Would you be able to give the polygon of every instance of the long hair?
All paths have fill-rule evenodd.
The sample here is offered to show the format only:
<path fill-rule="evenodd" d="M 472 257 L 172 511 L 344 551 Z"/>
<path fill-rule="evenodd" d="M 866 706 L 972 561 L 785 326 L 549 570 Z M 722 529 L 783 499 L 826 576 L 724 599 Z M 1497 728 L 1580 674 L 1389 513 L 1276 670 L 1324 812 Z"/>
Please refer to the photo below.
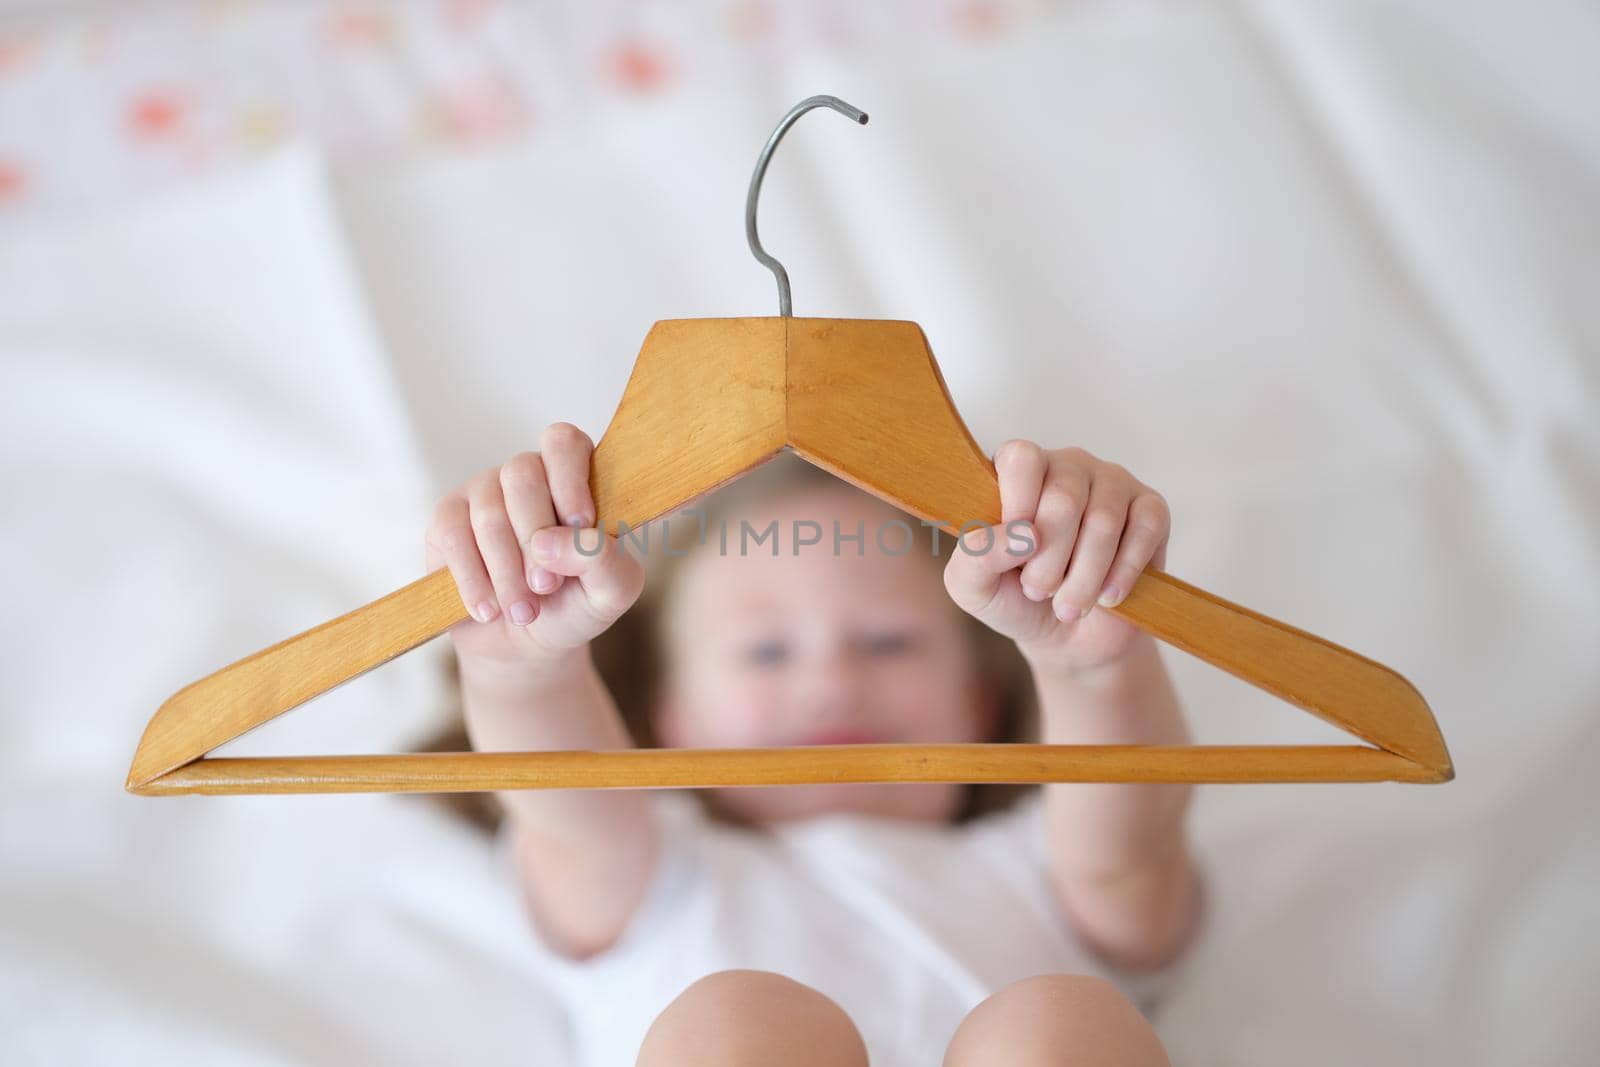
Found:
<path fill-rule="evenodd" d="M 657 523 L 638 528 L 640 535 L 659 539 L 644 544 L 665 549 L 645 551 L 646 589 L 634 606 L 590 645 L 595 668 L 610 691 L 636 747 L 660 748 L 650 715 L 666 664 L 661 618 L 675 586 L 681 563 L 706 530 L 722 528 L 722 524 L 779 495 L 825 486 L 859 491 L 788 452 Z M 998 698 L 999 712 L 990 742 L 1035 742 L 1039 735 L 1037 698 L 1030 673 L 1015 644 L 963 612 L 962 623 L 981 679 Z M 965 799 L 951 822 L 958 824 L 1009 807 L 1037 784 L 979 783 L 966 785 Z M 461 709 L 458 663 L 452 655 L 445 664 L 456 699 L 441 730 L 412 750 L 426 752 L 457 752 L 471 749 Z M 493 832 L 504 813 L 494 793 L 435 794 L 432 799 L 476 825 Z M 912 531 L 914 550 L 925 552 L 943 567 L 955 549 L 955 539 L 900 513 Z M 693 789 L 711 819 L 729 826 L 758 829 L 719 802 L 714 790 Z"/>

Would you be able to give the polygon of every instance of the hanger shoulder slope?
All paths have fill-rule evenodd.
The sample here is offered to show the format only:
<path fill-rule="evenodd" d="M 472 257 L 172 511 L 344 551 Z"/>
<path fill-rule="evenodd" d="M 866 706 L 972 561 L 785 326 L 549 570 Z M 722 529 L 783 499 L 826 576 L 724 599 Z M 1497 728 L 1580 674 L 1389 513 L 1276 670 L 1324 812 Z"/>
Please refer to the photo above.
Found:
<path fill-rule="evenodd" d="M 999 523 L 999 496 L 994 467 L 960 417 L 922 330 L 915 322 L 829 319 L 790 319 L 788 342 L 788 441 L 795 451 L 812 463 L 922 519 L 940 523 L 947 532 L 959 533 L 964 523 Z"/>
<path fill-rule="evenodd" d="M 679 787 L 842 781 L 1448 781 L 1454 772 L 1435 719 L 1417 689 L 1387 666 L 1149 569 L 1119 606 L 1106 610 L 1375 746 L 1071 746 L 1029 745 L 833 746 L 816 749 L 431 754 L 203 759 L 213 748 L 429 640 L 469 616 L 444 568 L 355 611 L 258 652 L 179 691 L 153 715 L 135 755 L 126 786 L 139 793 L 212 792 L 442 791 L 512 788 Z M 662 320 L 649 331 L 612 420 L 593 453 L 591 483 L 599 520 L 616 535 L 680 508 L 790 448 L 821 468 L 954 535 L 965 525 L 1001 521 L 995 470 L 962 421 L 920 327 L 904 321 L 781 318 Z"/>

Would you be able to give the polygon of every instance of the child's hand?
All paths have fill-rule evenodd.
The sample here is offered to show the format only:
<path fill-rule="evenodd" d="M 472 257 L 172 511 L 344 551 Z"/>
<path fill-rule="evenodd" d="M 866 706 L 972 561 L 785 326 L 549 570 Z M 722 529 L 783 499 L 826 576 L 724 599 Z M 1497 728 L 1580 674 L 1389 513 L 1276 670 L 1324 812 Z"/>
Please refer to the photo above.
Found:
<path fill-rule="evenodd" d="M 614 536 L 601 537 L 589 485 L 592 440 L 570 423 L 554 423 L 543 431 L 540 452 L 523 452 L 473 478 L 439 501 L 426 536 L 428 570 L 448 566 L 472 617 L 450 628 L 459 656 L 505 664 L 558 658 L 602 633 L 639 598 L 645 579 L 640 561 L 624 552 Z"/>
<path fill-rule="evenodd" d="M 1080 448 L 1046 451 L 1030 441 L 1015 440 L 1004 443 L 995 455 L 1003 518 L 999 526 L 969 530 L 946 566 L 945 585 L 957 605 L 997 631 L 1015 640 L 1029 662 L 1078 671 L 1115 661 L 1141 630 L 1108 612 L 1091 610 L 1098 602 L 1111 606 L 1121 601 L 1147 566 L 1164 569 L 1171 517 L 1164 498 L 1120 466 L 1102 461 Z"/>

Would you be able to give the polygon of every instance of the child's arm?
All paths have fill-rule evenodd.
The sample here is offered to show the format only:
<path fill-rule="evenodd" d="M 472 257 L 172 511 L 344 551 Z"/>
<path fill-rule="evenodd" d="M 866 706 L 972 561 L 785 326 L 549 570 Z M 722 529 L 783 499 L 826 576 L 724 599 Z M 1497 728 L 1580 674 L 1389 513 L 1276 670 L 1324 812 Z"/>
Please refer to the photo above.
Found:
<path fill-rule="evenodd" d="M 1044 786 L 1048 848 L 1065 910 L 1075 927 L 1102 956 L 1127 971 L 1160 967 L 1181 955 L 1197 933 L 1201 907 L 1200 883 L 1188 849 L 1184 822 L 1193 787 L 1186 784 L 1056 783 Z M 1036 663 L 1033 673 L 1040 700 L 1042 742 L 1049 744 L 1187 744 L 1191 742 L 1175 692 L 1152 637 L 1140 632 L 1119 660 L 1080 672 Z"/>
<path fill-rule="evenodd" d="M 610 537 L 600 540 L 588 480 L 592 442 L 576 428 L 559 422 L 544 431 L 540 452 L 525 452 L 475 477 L 440 501 L 427 534 L 429 568 L 447 564 L 473 617 L 450 628 L 460 665 L 466 726 L 474 748 L 481 751 L 600 750 L 632 747 L 633 742 L 590 657 L 589 642 L 631 606 L 643 589 L 643 568 Z M 632 790 L 526 790 L 497 794 L 515 828 L 527 902 L 534 921 L 552 944 L 571 957 L 585 958 L 615 943 L 643 896 L 661 843 L 648 794 Z"/>
<path fill-rule="evenodd" d="M 550 943 L 570 958 L 585 959 L 613 944 L 638 906 L 657 862 L 661 836 L 647 793 L 636 790 L 529 790 L 500 792 L 497 797 L 519 833 L 518 856 L 527 907 Z M 561 660 L 521 670 L 460 657 L 466 725 L 475 751 L 611 750 L 634 747 L 610 694 L 594 667 L 586 647 Z"/>
<path fill-rule="evenodd" d="M 1003 519 L 1001 525 L 969 532 L 945 571 L 946 587 L 957 604 L 999 632 L 1013 638 L 1032 668 L 1039 695 L 1043 743 L 1186 744 L 1189 740 L 1182 713 L 1152 637 L 1094 605 L 1119 603 L 1147 566 L 1164 567 L 1171 520 L 1164 499 L 1125 470 L 1075 447 L 1047 452 L 1029 441 L 1010 441 L 996 453 Z M 1128 971 L 1159 967 L 1181 956 L 1198 931 L 1202 892 L 1185 838 L 1185 816 L 1193 787 L 1184 784 L 1058 783 L 1046 785 L 1047 844 L 1063 910 L 1084 939 L 1107 960 Z"/>

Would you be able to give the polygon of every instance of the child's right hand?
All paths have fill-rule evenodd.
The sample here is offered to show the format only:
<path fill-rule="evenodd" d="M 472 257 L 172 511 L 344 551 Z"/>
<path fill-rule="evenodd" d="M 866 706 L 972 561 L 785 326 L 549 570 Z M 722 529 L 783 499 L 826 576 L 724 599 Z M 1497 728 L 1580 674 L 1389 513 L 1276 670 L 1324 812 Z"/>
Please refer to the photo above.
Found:
<path fill-rule="evenodd" d="M 505 665 L 546 662 L 576 650 L 604 631 L 636 601 L 645 585 L 642 563 L 622 550 L 617 538 L 598 531 L 589 480 L 593 442 L 570 423 L 553 423 L 542 433 L 539 452 L 524 452 L 472 478 L 440 500 L 426 534 L 427 570 L 448 566 L 471 617 L 449 628 L 459 657 Z"/>

